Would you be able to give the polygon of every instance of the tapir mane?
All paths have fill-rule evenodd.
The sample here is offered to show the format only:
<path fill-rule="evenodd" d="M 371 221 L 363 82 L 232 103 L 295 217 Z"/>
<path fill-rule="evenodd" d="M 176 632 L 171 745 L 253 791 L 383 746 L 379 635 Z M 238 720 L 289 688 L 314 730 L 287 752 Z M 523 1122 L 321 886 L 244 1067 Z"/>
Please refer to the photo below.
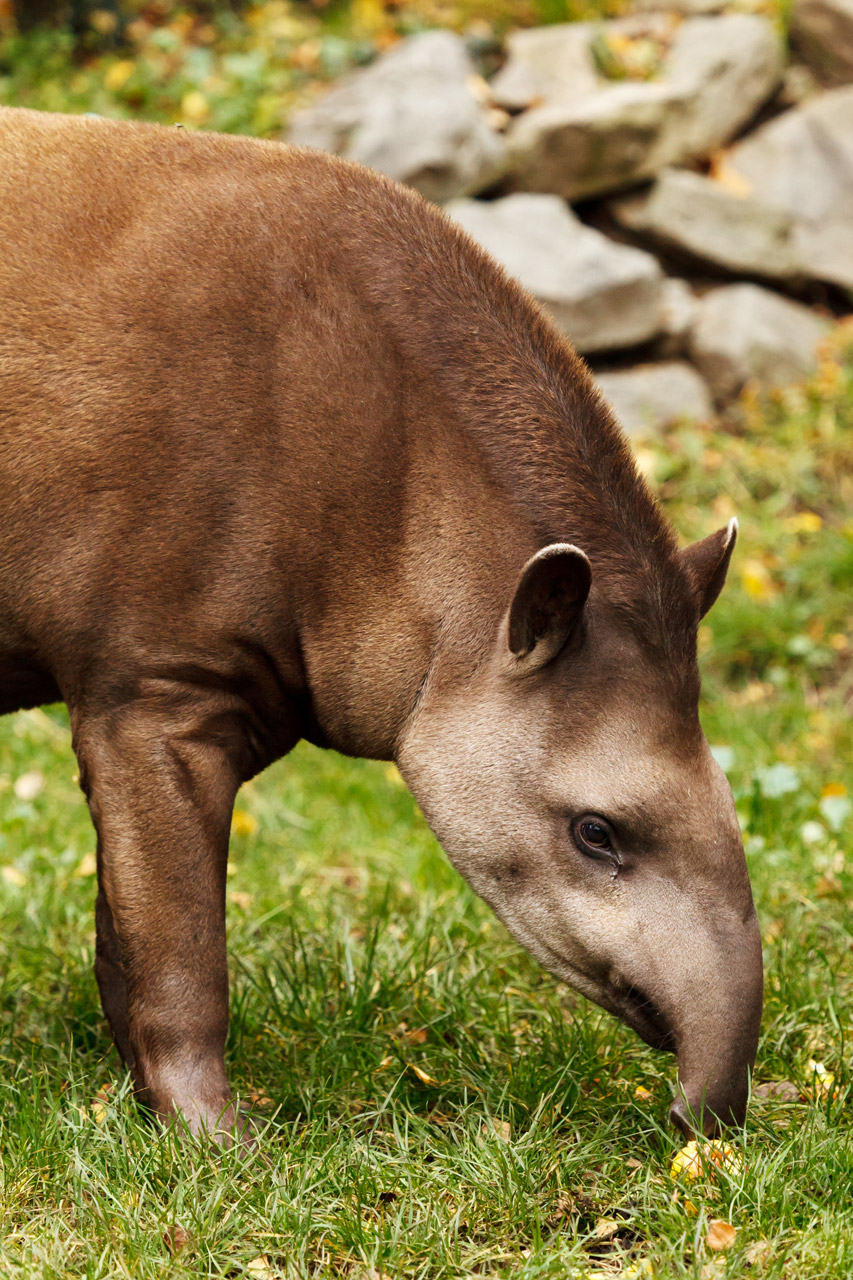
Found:
<path fill-rule="evenodd" d="M 364 203 L 374 217 L 363 217 L 364 232 L 377 217 L 384 249 L 381 269 L 362 282 L 393 329 L 402 358 L 425 373 L 443 390 L 448 409 L 475 443 L 490 472 L 543 544 L 559 541 L 575 543 L 590 556 L 597 588 L 640 640 L 691 681 L 695 668 L 697 609 L 688 578 L 680 562 L 675 532 L 639 472 L 625 437 L 583 361 L 543 309 L 454 223 L 416 196 L 388 182 L 381 203 L 377 202 L 374 177 Z M 350 184 L 361 176 L 351 169 L 345 176 Z"/>

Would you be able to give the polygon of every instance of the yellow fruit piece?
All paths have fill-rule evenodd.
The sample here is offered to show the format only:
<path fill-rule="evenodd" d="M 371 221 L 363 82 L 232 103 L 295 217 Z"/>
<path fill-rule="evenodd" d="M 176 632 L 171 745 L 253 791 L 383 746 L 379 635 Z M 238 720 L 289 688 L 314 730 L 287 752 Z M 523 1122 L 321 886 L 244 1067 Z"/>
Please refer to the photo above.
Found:
<path fill-rule="evenodd" d="M 232 816 L 231 831 L 233 835 L 242 836 L 252 836 L 258 831 L 258 820 L 251 814 L 243 810 L 235 809 Z"/>
<path fill-rule="evenodd" d="M 122 60 L 112 64 L 107 71 L 104 80 L 105 87 L 112 92 L 117 92 L 121 90 L 130 78 L 134 70 L 134 63 L 129 60 Z"/>
<path fill-rule="evenodd" d="M 721 1168 L 731 1173 L 739 1172 L 743 1166 L 742 1158 L 735 1152 L 731 1146 L 717 1139 L 712 1139 L 700 1145 L 696 1140 L 691 1140 L 677 1153 L 672 1162 L 669 1175 L 674 1179 L 681 1176 L 687 1181 L 693 1181 L 702 1176 L 713 1177 L 714 1167 Z"/>

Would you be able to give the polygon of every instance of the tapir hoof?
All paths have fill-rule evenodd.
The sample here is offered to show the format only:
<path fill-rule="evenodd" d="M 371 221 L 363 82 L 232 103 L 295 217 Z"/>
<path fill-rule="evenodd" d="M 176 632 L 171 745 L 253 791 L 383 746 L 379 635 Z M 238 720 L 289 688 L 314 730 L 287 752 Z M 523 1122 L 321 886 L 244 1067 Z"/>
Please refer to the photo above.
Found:
<path fill-rule="evenodd" d="M 709 1138 L 717 1136 L 726 1128 L 743 1126 L 746 1110 L 746 1100 L 741 1104 L 727 1104 L 712 1108 L 706 1105 L 696 1112 L 683 1097 L 678 1097 L 671 1106 L 669 1114 L 671 1123 L 686 1137 L 691 1138 L 701 1135 Z"/>

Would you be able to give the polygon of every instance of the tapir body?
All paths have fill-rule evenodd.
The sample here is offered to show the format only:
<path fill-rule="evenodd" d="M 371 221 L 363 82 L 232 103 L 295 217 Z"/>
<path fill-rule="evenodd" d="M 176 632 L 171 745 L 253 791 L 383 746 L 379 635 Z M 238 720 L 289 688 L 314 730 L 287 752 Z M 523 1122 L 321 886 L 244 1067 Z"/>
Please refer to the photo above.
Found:
<path fill-rule="evenodd" d="M 761 1010 L 761 944 L 731 795 L 699 729 L 696 629 L 725 580 L 734 527 L 681 551 L 581 361 L 533 301 L 439 211 L 398 185 L 332 158 L 267 142 L 7 109 L 0 115 L 0 711 L 64 699 L 98 840 L 97 978 L 114 1037 L 144 1100 L 164 1117 L 180 1115 L 196 1130 L 238 1129 L 222 1061 L 228 1014 L 224 889 L 231 809 L 238 786 L 303 739 L 352 754 L 396 760 L 451 859 L 524 945 L 550 969 L 679 1058 L 678 1123 L 742 1120 Z"/>

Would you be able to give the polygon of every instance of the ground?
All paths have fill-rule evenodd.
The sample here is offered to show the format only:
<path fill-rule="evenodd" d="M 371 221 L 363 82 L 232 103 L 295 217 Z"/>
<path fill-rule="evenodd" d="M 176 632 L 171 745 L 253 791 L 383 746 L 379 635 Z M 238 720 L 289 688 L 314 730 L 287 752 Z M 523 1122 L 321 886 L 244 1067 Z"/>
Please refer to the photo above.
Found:
<path fill-rule="evenodd" d="M 100 1011 L 93 974 L 94 839 L 77 782 L 64 709 L 31 710 L 0 722 L 0 1100 L 0 1273 L 10 1277 L 233 1276 L 416 1277 L 761 1276 L 808 1280 L 848 1280 L 853 1271 L 853 1177 L 848 1044 L 853 1028 L 853 947 L 850 796 L 853 792 L 853 372 L 838 341 L 812 384 L 764 402 L 747 395 L 736 422 L 714 432 L 685 427 L 639 447 L 639 457 L 684 539 L 702 535 L 737 513 L 742 530 L 729 585 L 701 631 L 705 727 L 735 790 L 765 943 L 766 1005 L 755 1083 L 787 1082 L 783 1098 L 756 1098 L 730 1160 L 692 1183 L 669 1175 L 678 1142 L 664 1124 L 675 1064 L 536 968 L 447 864 L 394 768 L 303 747 L 241 791 L 235 816 L 229 894 L 233 997 L 228 1060 L 233 1085 L 267 1122 L 255 1157 L 181 1149 L 138 1116 Z M 705 1243 L 712 1218 L 738 1232 L 725 1253 Z"/>

